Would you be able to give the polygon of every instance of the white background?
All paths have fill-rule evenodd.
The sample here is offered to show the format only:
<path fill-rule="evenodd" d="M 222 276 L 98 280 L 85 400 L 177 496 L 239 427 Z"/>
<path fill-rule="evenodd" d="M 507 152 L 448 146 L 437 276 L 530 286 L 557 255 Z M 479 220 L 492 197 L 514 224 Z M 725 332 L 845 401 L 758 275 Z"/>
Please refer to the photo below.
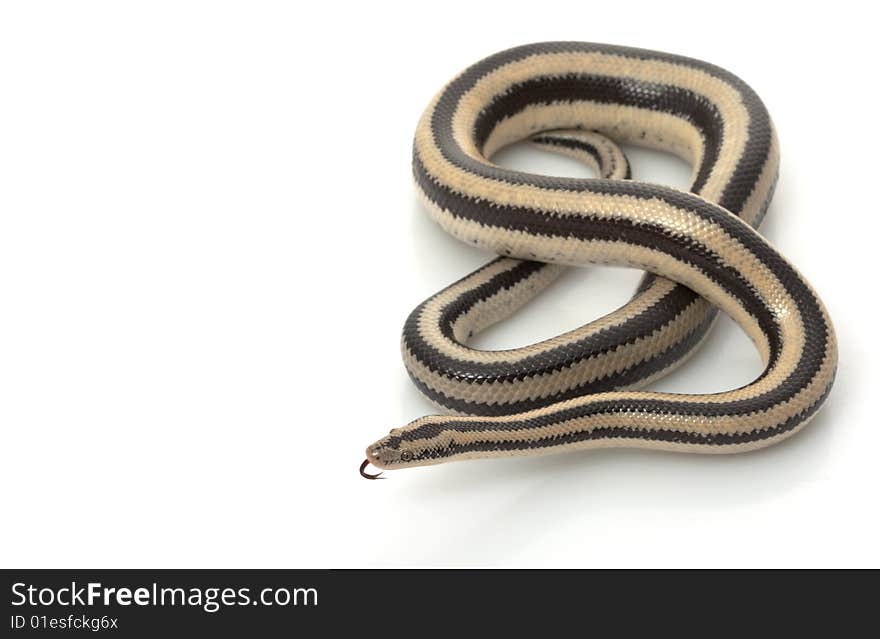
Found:
<path fill-rule="evenodd" d="M 876 261 L 878 256 L 876 25 L 858 2 L 825 4 L 666 2 L 444 2 L 429 3 L 9 2 L 0 11 L 0 547 L 0 565 L 11 567 L 686 566 L 880 566 L 877 469 L 880 450 Z M 415 304 L 487 260 L 488 256 L 458 243 L 428 221 L 416 200 L 410 176 L 411 135 L 431 96 L 455 73 L 488 54 L 520 43 L 556 39 L 600 41 L 671 51 L 711 61 L 741 75 L 763 97 L 778 126 L 783 154 L 781 180 L 763 231 L 809 278 L 832 310 L 841 345 L 839 378 L 827 405 L 806 431 L 777 447 L 742 456 L 705 457 L 622 450 L 454 464 L 389 473 L 388 481 L 366 482 L 356 472 L 366 444 L 434 408 L 409 383 L 397 351 L 402 323 Z M 476 344 L 494 348 L 524 344 L 577 326 L 625 302 L 639 277 L 635 271 L 594 268 L 572 273 L 516 317 L 480 336 Z M 741 330 L 725 319 L 693 361 L 654 388 L 703 393 L 742 385 L 759 373 L 759 359 Z M 636 178 L 687 186 L 689 167 L 663 154 L 631 151 Z M 572 161 L 512 148 L 498 159 L 507 166 L 548 173 L 590 175 Z"/>

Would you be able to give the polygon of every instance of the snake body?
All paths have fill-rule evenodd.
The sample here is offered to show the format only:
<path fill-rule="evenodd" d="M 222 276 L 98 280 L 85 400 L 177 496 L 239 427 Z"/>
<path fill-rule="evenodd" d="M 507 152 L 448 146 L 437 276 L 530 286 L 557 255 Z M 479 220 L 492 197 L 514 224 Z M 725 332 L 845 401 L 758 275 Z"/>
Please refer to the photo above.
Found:
<path fill-rule="evenodd" d="M 832 386 L 837 363 L 836 338 L 826 309 L 805 278 L 755 230 L 767 210 L 778 176 L 779 150 L 774 128 L 763 102 L 742 80 L 722 69 L 700 61 L 658 52 L 591 43 L 562 42 L 527 45 L 492 55 L 456 76 L 431 102 L 417 126 L 413 155 L 414 179 L 425 206 L 438 225 L 457 238 L 501 256 L 421 304 L 406 321 L 401 345 L 407 370 L 419 389 L 452 414 L 425 416 L 394 430 L 367 448 L 367 461 L 386 470 L 466 459 L 553 453 L 578 449 L 623 446 L 706 453 L 744 452 L 776 443 L 800 430 L 821 406 Z M 486 352 L 466 346 L 468 337 L 511 314 L 556 278 L 567 265 L 615 264 L 648 271 L 632 299 L 617 311 L 558 337 L 518 349 Z M 636 390 L 682 363 L 706 334 L 719 309 L 731 316 L 755 342 L 766 368 L 754 382 L 735 390 L 703 395 L 660 393 Z M 503 168 L 489 160 L 498 149 L 525 139 L 593 165 L 600 178 L 545 177 Z M 615 143 L 629 143 L 675 153 L 693 165 L 691 192 L 631 180 L 627 160 Z"/>

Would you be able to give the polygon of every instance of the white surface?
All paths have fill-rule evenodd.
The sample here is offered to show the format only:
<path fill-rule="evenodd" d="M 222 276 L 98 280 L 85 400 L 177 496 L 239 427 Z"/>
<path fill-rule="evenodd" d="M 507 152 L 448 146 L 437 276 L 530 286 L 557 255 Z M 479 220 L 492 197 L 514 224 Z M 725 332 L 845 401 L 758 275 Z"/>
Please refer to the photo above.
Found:
<path fill-rule="evenodd" d="M 382 6 L 375 3 L 5 3 L 0 11 L 0 483 L 0 565 L 33 567 L 645 566 L 878 566 L 878 338 L 876 292 L 878 250 L 876 33 L 863 2 L 838 2 L 826 9 L 743 3 L 631 2 L 452 2 Z M 531 459 L 462 463 L 390 474 L 388 481 L 366 482 L 356 474 L 366 444 L 433 408 L 409 383 L 398 354 L 399 330 L 414 305 L 490 257 L 456 242 L 427 220 L 410 183 L 411 136 L 422 109 L 448 78 L 483 56 L 519 43 L 575 38 L 666 50 L 712 61 L 741 75 L 764 99 L 779 128 L 783 155 L 781 180 L 764 231 L 820 290 L 836 321 L 841 347 L 839 380 L 826 407 L 807 430 L 782 445 L 750 455 L 717 458 L 629 451 L 601 451 Z M 638 277 L 634 272 L 596 268 L 572 274 L 510 322 L 480 337 L 484 347 L 511 346 L 574 327 L 627 300 Z M 744 384 L 759 372 L 758 357 L 741 331 L 725 319 L 695 359 L 655 388 L 705 393 Z M 684 186 L 689 170 L 666 155 L 632 152 L 635 176 Z M 550 173 L 587 174 L 570 161 L 512 148 L 501 160 L 506 164 Z"/>

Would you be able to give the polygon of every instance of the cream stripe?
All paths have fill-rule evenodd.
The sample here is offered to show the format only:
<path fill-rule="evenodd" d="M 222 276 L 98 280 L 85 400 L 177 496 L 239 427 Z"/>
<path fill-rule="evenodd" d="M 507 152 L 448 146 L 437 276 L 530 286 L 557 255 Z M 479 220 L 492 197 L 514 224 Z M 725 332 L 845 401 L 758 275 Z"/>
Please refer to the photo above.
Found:
<path fill-rule="evenodd" d="M 435 391 L 442 393 L 448 397 L 490 405 L 547 397 L 591 381 L 624 371 L 668 349 L 691 333 L 694 327 L 689 315 L 681 314 L 674 320 L 648 337 L 643 337 L 604 353 L 595 355 L 553 372 L 531 375 L 525 378 L 487 384 L 477 384 L 451 379 L 444 374 L 435 372 L 418 360 L 414 353 L 404 347 L 404 360 L 407 367 L 415 376 Z M 705 310 L 708 306 L 704 301 L 698 300 L 694 302 Z"/>
<path fill-rule="evenodd" d="M 519 348 L 500 351 L 486 351 L 470 348 L 465 345 L 448 340 L 439 330 L 441 311 L 449 303 L 469 290 L 478 286 L 504 270 L 500 264 L 497 268 L 485 271 L 437 295 L 428 302 L 418 319 L 418 329 L 422 338 L 436 347 L 445 355 L 461 360 L 481 363 L 502 362 L 514 362 L 557 347 L 575 340 L 583 339 L 626 321 L 642 313 L 658 302 L 673 288 L 674 284 L 666 280 L 658 280 L 648 289 L 619 309 L 593 322 L 574 330 L 538 343 Z M 511 313 L 531 298 L 517 300 L 517 306 L 509 308 Z M 539 288 L 527 290 L 529 295 L 537 294 Z M 516 260 L 505 260 L 503 264 L 516 265 Z M 504 318 L 499 314 L 496 322 Z"/>
<path fill-rule="evenodd" d="M 781 424 L 813 405 L 830 382 L 833 375 L 833 359 L 827 357 L 823 367 L 807 386 L 788 401 L 776 405 L 763 413 L 717 416 L 629 412 L 606 413 L 565 421 L 554 422 L 550 425 L 513 431 L 501 429 L 505 423 L 516 423 L 558 413 L 564 410 L 607 402 L 617 402 L 624 406 L 629 402 L 646 400 L 689 401 L 696 405 L 707 396 L 664 394 L 637 391 L 601 393 L 560 402 L 551 406 L 513 415 L 490 418 L 465 416 L 452 418 L 441 416 L 423 417 L 406 428 L 415 428 L 428 424 L 445 424 L 451 421 L 456 424 L 481 423 L 491 419 L 499 424 L 499 430 L 477 431 L 456 428 L 444 430 L 437 437 L 408 440 L 407 444 L 416 447 L 434 442 L 446 444 L 451 437 L 458 445 L 482 441 L 534 441 L 599 428 L 635 428 L 648 430 L 697 432 L 707 434 L 727 434 L 747 433 Z"/>
<path fill-rule="evenodd" d="M 483 156 L 474 145 L 472 133 L 476 117 L 493 98 L 506 92 L 512 86 L 536 77 L 562 76 L 575 72 L 629 79 L 654 84 L 666 84 L 689 90 L 704 97 L 718 108 L 722 118 L 724 130 L 721 152 L 713 172 L 725 176 L 731 175 L 744 148 L 749 119 L 739 91 L 723 80 L 693 67 L 660 60 L 631 58 L 620 55 L 595 52 L 566 52 L 534 55 L 505 65 L 482 77 L 459 101 L 453 120 L 453 132 L 457 142 L 465 152 L 477 158 Z M 723 185 L 728 178 L 718 178 L 713 175 L 710 181 Z M 721 194 L 706 190 L 707 197 L 717 199 Z"/>
<path fill-rule="evenodd" d="M 800 432 L 815 416 L 814 414 L 790 430 L 771 437 L 739 444 L 719 445 L 679 443 L 645 439 L 628 439 L 614 438 L 591 440 L 569 444 L 562 448 L 552 447 L 506 451 L 481 451 L 457 454 L 433 460 L 420 461 L 418 465 L 427 466 L 454 461 L 460 461 L 509 457 L 535 457 L 570 452 L 599 449 L 630 448 L 669 452 L 677 452 L 697 454 L 714 454 L 718 455 L 750 452 L 774 445 Z"/>
<path fill-rule="evenodd" d="M 600 157 L 599 161 L 588 152 L 579 149 L 556 145 L 551 142 L 539 142 L 533 137 L 529 142 L 538 148 L 545 150 L 577 160 L 593 169 L 598 176 L 607 179 L 625 179 L 628 162 L 626 157 L 618 145 L 604 135 L 591 131 L 564 130 L 547 131 L 544 135 L 552 139 L 570 140 L 590 145 L 596 150 Z"/>

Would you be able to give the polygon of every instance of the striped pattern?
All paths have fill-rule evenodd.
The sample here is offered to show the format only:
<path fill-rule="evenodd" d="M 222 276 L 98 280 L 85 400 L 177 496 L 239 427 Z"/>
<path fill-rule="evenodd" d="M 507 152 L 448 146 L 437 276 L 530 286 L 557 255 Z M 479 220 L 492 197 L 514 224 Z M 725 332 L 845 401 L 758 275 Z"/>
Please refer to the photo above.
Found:
<path fill-rule="evenodd" d="M 701 452 L 737 452 L 769 445 L 794 433 L 814 414 L 831 388 L 837 360 L 836 340 L 825 308 L 803 277 L 755 231 L 770 202 L 778 173 L 778 145 L 769 115 L 757 95 L 734 75 L 706 63 L 656 52 L 584 43 L 545 43 L 516 48 L 480 61 L 450 82 L 430 104 L 417 128 L 413 163 L 415 179 L 428 212 L 449 234 L 502 256 L 421 304 L 407 319 L 401 345 L 409 375 L 428 397 L 459 415 L 422 417 L 367 447 L 368 460 L 378 467 L 391 469 L 460 459 L 557 452 L 585 447 L 630 446 Z M 596 263 L 638 267 L 648 272 L 631 301 L 610 315 L 553 339 L 519 349 L 491 352 L 466 347 L 467 338 L 515 311 L 556 278 L 565 266 Z M 737 390 L 704 396 L 635 391 L 680 364 L 704 338 L 718 309 L 730 314 L 754 340 L 767 368 L 753 383 Z M 600 178 L 580 179 L 541 176 L 504 169 L 488 159 L 500 148 L 523 139 L 590 164 Z M 631 180 L 626 158 L 613 141 L 667 150 L 693 164 L 691 193 Z"/>

